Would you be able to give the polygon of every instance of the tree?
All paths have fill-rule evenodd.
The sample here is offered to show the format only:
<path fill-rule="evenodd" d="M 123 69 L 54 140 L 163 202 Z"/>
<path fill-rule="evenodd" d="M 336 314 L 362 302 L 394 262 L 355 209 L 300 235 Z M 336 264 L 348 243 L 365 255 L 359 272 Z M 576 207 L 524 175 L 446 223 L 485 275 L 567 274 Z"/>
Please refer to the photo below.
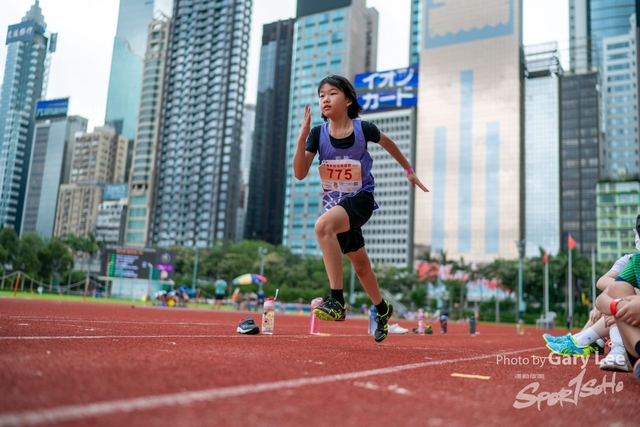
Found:
<path fill-rule="evenodd" d="M 20 243 L 19 239 L 14 229 L 8 226 L 5 226 L 0 229 L 0 245 L 6 252 L 6 258 L 5 263 L 11 264 L 13 269 L 13 262 L 15 258 L 18 254 Z"/>
<path fill-rule="evenodd" d="M 57 237 L 55 237 L 47 243 L 46 249 L 49 255 L 51 262 L 51 269 L 53 272 L 61 275 L 73 269 L 74 259 L 71 254 L 68 246 Z"/>
<path fill-rule="evenodd" d="M 20 240 L 18 253 L 14 260 L 13 264 L 14 270 L 19 270 L 23 271 L 31 276 L 35 275 L 40 269 L 40 261 L 38 257 L 38 252 L 43 248 L 44 243 L 41 237 L 35 232 L 31 232 L 24 235 Z"/>
<path fill-rule="evenodd" d="M 87 271 L 89 271 L 93 258 L 98 251 L 101 251 L 104 246 L 104 241 L 98 241 L 95 236 L 92 232 L 88 232 L 86 238 L 81 238 L 80 247 L 82 251 L 86 254 L 88 258 L 88 262 Z"/>

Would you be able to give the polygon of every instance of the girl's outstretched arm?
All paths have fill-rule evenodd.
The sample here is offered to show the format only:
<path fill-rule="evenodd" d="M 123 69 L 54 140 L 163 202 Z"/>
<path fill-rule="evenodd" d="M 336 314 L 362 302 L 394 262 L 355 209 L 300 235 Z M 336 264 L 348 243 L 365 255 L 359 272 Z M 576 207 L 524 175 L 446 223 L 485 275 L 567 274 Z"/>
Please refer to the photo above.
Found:
<path fill-rule="evenodd" d="M 305 105 L 305 111 L 303 116 L 303 120 L 293 161 L 294 176 L 299 180 L 305 179 L 308 173 L 316 153 L 309 152 L 305 150 L 306 146 L 306 140 L 310 132 L 311 124 L 311 117 L 309 105 Z"/>
<path fill-rule="evenodd" d="M 387 136 L 382 132 L 380 132 L 381 139 L 380 137 L 379 145 L 383 147 L 402 167 L 405 171 L 405 172 L 409 171 L 407 174 L 407 178 L 410 182 L 413 188 L 417 186 L 425 192 L 429 191 L 421 182 L 413 170 L 412 166 L 394 142 Z"/>

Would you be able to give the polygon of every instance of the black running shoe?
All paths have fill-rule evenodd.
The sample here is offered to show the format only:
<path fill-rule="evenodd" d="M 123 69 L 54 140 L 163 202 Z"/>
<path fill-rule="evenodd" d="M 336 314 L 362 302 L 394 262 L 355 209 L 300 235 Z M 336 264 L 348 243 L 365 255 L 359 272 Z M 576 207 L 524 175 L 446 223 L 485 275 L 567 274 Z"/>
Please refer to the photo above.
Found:
<path fill-rule="evenodd" d="M 314 315 L 319 319 L 329 321 L 346 321 L 346 314 L 345 307 L 341 305 L 338 301 L 330 296 L 329 296 L 324 299 L 323 303 L 318 306 L 314 309 Z"/>
<path fill-rule="evenodd" d="M 253 319 L 250 317 L 248 317 L 242 320 L 241 320 L 237 328 L 237 332 L 243 334 L 245 334 L 254 335 L 259 333 L 259 327 L 255 324 Z"/>
<path fill-rule="evenodd" d="M 388 321 L 393 313 L 393 306 L 386 301 L 385 302 L 387 306 L 387 310 L 385 314 L 378 313 L 376 316 L 377 327 L 374 333 L 374 338 L 376 342 L 381 342 L 387 337 L 388 333 Z"/>

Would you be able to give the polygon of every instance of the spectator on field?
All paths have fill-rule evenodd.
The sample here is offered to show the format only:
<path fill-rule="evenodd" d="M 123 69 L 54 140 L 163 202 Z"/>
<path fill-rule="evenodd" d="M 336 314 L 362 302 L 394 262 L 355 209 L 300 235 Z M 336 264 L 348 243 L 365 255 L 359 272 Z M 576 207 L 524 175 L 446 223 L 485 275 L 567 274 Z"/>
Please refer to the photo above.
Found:
<path fill-rule="evenodd" d="M 221 308 L 222 306 L 222 301 L 224 298 L 226 294 L 227 284 L 224 280 L 218 279 L 214 284 L 215 290 L 214 303 L 213 307 L 216 308 L 216 307 Z"/>

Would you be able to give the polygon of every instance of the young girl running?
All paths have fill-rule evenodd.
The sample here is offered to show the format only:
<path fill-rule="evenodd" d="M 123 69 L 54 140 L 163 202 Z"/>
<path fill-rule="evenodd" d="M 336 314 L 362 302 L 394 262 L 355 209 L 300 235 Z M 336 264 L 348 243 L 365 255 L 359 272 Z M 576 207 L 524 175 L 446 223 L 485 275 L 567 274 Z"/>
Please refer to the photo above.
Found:
<path fill-rule="evenodd" d="M 375 341 L 382 342 L 388 335 L 387 323 L 393 312 L 393 307 L 383 299 L 365 247 L 361 228 L 369 219 L 378 206 L 374 199 L 374 179 L 371 173 L 373 161 L 367 150 L 367 142 L 379 143 L 403 168 L 411 185 L 428 192 L 418 178 L 410 164 L 392 140 L 381 132 L 374 124 L 357 119 L 362 111 L 351 83 L 345 77 L 330 75 L 323 79 L 318 86 L 319 103 L 325 123 L 311 128 L 310 106 L 305 106 L 302 127 L 293 161 L 294 175 L 300 181 L 307 176 L 315 155 L 319 152 L 319 169 L 323 190 L 323 202 L 325 211 L 315 223 L 315 231 L 322 253 L 332 293 L 314 311 L 315 315 L 322 320 L 345 321 L 345 304 L 343 290 L 342 254 L 346 255 L 365 290 L 377 309 L 377 327 L 374 334 Z"/>

